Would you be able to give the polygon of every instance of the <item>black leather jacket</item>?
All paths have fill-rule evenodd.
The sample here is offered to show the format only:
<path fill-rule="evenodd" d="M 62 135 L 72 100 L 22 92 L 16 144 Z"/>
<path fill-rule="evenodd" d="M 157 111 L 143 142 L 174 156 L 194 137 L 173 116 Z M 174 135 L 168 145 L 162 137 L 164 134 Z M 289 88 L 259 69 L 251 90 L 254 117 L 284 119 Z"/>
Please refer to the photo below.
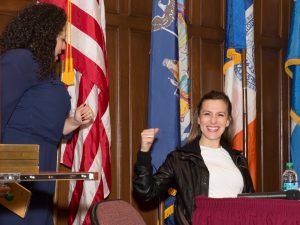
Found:
<path fill-rule="evenodd" d="M 152 175 L 151 153 L 139 152 L 137 162 L 135 166 L 135 175 L 133 181 L 133 188 L 137 195 L 146 201 L 159 197 L 168 191 L 169 187 L 173 187 L 177 189 L 174 213 L 176 222 L 181 225 L 192 224 L 192 216 L 195 206 L 195 196 L 200 195 L 208 196 L 209 184 L 209 172 L 201 155 L 201 150 L 199 144 L 200 137 L 181 148 L 168 154 L 167 158 L 155 174 Z M 245 158 L 237 151 L 230 149 L 225 143 L 221 142 L 222 147 L 228 151 L 233 161 L 240 171 L 244 180 L 244 186 L 243 193 L 249 193 L 254 192 L 254 190 L 252 182 Z"/>

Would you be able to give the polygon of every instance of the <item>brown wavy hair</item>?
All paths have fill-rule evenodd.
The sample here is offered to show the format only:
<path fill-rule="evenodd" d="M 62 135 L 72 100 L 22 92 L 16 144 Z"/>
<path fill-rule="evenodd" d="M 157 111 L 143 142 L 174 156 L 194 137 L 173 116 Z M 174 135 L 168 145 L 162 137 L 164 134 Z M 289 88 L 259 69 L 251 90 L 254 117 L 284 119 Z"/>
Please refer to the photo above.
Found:
<path fill-rule="evenodd" d="M 200 126 L 198 123 L 198 118 L 200 114 L 203 104 L 206 100 L 220 100 L 224 101 L 227 106 L 227 110 L 229 119 L 231 125 L 232 121 L 232 105 L 228 96 L 223 92 L 212 90 L 204 95 L 199 102 L 193 116 L 192 124 L 190 133 L 188 137 L 187 142 L 189 143 L 196 139 L 196 138 L 201 136 L 202 132 L 201 131 Z M 223 140 L 230 144 L 228 137 L 227 131 L 229 127 L 228 126 L 222 136 L 222 140 Z"/>
<path fill-rule="evenodd" d="M 12 49 L 23 48 L 31 50 L 34 59 L 39 65 L 39 72 L 37 76 L 41 79 L 45 79 L 50 76 L 54 79 L 56 75 L 55 53 L 56 39 L 58 35 L 63 29 L 67 21 L 67 17 L 63 9 L 51 4 L 40 3 L 36 3 L 30 5 L 22 10 L 12 19 L 3 32 L 0 37 L 0 53 L 1 55 Z"/>

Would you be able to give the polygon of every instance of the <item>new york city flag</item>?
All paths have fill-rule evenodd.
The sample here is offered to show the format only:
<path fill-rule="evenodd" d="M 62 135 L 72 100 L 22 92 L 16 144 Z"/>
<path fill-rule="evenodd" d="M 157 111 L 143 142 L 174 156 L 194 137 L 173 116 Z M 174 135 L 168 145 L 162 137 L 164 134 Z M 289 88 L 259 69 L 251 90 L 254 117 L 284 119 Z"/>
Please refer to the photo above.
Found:
<path fill-rule="evenodd" d="M 248 160 L 249 168 L 254 185 L 255 188 L 256 184 L 256 84 L 254 60 L 254 28 L 253 5 L 253 0 L 226 0 L 226 31 L 224 68 L 225 80 L 225 85 L 224 90 L 231 100 L 232 106 L 232 113 L 233 121 L 229 131 L 234 149 L 243 151 L 243 97 L 242 93 L 243 89 L 242 84 L 242 59 L 241 55 L 242 49 L 246 49 L 246 65 L 247 87 L 248 135 Z"/>

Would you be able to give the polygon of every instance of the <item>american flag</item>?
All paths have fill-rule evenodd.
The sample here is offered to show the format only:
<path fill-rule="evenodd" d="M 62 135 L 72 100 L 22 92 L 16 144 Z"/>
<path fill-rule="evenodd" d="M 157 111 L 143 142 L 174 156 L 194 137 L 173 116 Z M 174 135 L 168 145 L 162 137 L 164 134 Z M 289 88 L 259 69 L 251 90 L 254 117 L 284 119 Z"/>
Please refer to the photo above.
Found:
<path fill-rule="evenodd" d="M 109 107 L 109 99 L 107 59 L 106 46 L 105 21 L 105 12 L 103 0 L 91 0 L 87 1 L 77 0 L 69 0 L 71 3 L 71 9 L 72 15 L 71 26 L 72 40 L 67 40 L 72 46 L 73 58 L 76 71 L 75 81 L 75 85 L 68 88 L 70 94 L 72 98 L 72 108 L 71 113 L 78 106 L 85 102 L 92 108 L 95 115 L 94 121 L 90 126 L 79 129 L 74 132 L 71 140 L 67 143 L 62 145 L 61 162 L 69 167 L 74 171 L 98 171 L 100 179 L 96 182 L 92 181 L 70 181 L 69 202 L 70 200 L 68 225 L 84 225 L 91 224 L 88 211 L 94 202 L 103 200 L 109 195 L 111 186 L 111 174 L 110 153 L 111 137 Z M 63 8 L 67 13 L 68 0 L 43 0 L 39 2 L 51 3 Z"/>

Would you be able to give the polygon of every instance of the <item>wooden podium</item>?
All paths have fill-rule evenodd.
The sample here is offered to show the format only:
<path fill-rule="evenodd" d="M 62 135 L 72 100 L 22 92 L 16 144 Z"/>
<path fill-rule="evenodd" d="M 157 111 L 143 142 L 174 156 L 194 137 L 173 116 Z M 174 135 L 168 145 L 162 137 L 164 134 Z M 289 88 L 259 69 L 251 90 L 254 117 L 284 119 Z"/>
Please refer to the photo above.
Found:
<path fill-rule="evenodd" d="M 72 172 L 68 173 L 52 172 L 43 172 L 39 173 L 39 145 L 32 144 L 0 144 L 0 185 L 6 184 L 11 188 L 10 192 L 6 193 L 4 197 L 0 197 L 0 204 L 7 208 L 19 216 L 23 218 L 25 217 L 30 201 L 31 195 L 31 191 L 30 191 L 18 183 L 20 182 L 39 181 L 37 182 L 60 180 L 98 180 L 98 172 Z"/>
<path fill-rule="evenodd" d="M 203 196 L 197 196 L 195 199 L 196 206 L 193 214 L 192 225 L 205 225 L 209 224 L 220 225 L 254 225 L 258 224 L 267 225 L 295 225 L 300 223 L 300 202 L 297 200 L 290 200 L 282 199 L 282 194 L 275 194 L 275 199 L 268 194 L 262 194 L 257 193 L 258 199 L 253 196 L 236 198 L 210 198 Z M 261 197 L 264 195 L 264 198 Z"/>
<path fill-rule="evenodd" d="M 12 172 L 23 173 L 38 173 L 39 171 L 39 145 L 23 144 L 22 145 L 18 144 L 0 144 L 0 173 Z"/>

